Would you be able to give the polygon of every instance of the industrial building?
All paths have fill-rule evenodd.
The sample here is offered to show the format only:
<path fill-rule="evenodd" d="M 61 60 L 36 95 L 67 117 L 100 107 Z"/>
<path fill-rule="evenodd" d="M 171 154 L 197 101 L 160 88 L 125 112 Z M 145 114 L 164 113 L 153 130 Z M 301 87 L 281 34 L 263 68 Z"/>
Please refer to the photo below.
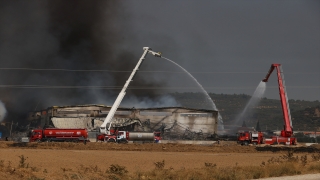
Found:
<path fill-rule="evenodd" d="M 162 133 L 163 139 L 172 140 L 180 139 L 201 140 L 211 138 L 215 136 L 217 132 L 218 118 L 218 112 L 213 110 L 209 110 L 195 109 L 180 107 L 145 108 L 123 108 L 119 107 L 112 121 L 111 126 L 120 130 L 135 131 L 159 131 Z M 48 127 L 63 128 L 85 128 L 92 132 L 97 132 L 111 108 L 110 106 L 98 105 L 78 105 L 74 106 L 53 106 L 43 110 L 29 113 L 28 120 L 30 123 L 30 128 L 44 128 Z"/>

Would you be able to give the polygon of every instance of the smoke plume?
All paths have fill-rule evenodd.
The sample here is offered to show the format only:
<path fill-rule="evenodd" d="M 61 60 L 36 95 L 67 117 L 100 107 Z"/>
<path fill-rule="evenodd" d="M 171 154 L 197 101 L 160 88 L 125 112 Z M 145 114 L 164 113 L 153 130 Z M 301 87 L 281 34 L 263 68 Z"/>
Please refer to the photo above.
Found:
<path fill-rule="evenodd" d="M 127 71 L 128 73 L 100 71 L 96 72 L 86 71 L 41 71 L 19 70 L 0 70 L 0 85 L 43 85 L 47 88 L 7 88 L 0 88 L 0 96 L 7 105 L 8 113 L 8 119 L 16 121 L 25 120 L 26 112 L 45 108 L 56 105 L 95 104 L 104 102 L 111 106 L 121 89 L 96 89 L 92 88 L 84 89 L 75 87 L 82 86 L 103 86 L 122 87 L 139 59 L 142 52 L 133 52 L 125 46 L 126 42 L 135 40 L 135 33 L 128 31 L 130 27 L 130 17 L 126 13 L 119 1 L 98 1 L 72 0 L 66 1 L 62 0 L 48 1 L 15 1 L 0 1 L 0 67 L 7 68 L 67 69 L 76 69 L 89 70 L 93 69 Z M 128 90 L 124 102 L 131 106 L 168 105 L 176 105 L 175 100 L 168 96 L 164 97 L 159 96 L 159 90 L 150 88 L 152 90 Z M 145 80 L 138 75 L 134 80 L 133 85 L 143 87 L 155 87 L 165 85 L 164 82 Z M 55 88 L 64 86 L 67 88 Z"/>
<path fill-rule="evenodd" d="M 1 100 L 0 103 L 0 122 L 2 122 L 5 117 L 7 112 L 5 106 Z"/>

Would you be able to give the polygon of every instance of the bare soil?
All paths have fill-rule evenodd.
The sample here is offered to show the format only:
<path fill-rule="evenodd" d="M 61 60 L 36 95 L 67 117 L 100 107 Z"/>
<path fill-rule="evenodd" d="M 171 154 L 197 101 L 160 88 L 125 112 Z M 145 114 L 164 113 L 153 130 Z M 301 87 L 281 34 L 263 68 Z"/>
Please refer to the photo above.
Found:
<path fill-rule="evenodd" d="M 17 143 L 0 141 L 0 159 L 3 167 L 10 167 L 12 168 L 0 173 L 0 179 L 7 179 L 18 170 L 21 165 L 22 154 L 25 160 L 25 164 L 30 170 L 24 174 L 18 174 L 21 178 L 30 177 L 28 174 L 33 174 L 37 177 L 48 179 L 60 179 L 62 173 L 68 171 L 72 172 L 81 171 L 86 167 L 95 167 L 105 171 L 112 165 L 125 166 L 129 173 L 148 171 L 155 169 L 155 163 L 165 161 L 165 167 L 176 170 L 183 169 L 194 169 L 204 167 L 205 163 L 209 163 L 216 164 L 217 167 L 240 166 L 246 166 L 259 165 L 273 157 L 278 157 L 286 153 L 290 148 L 296 153 L 307 154 L 319 152 L 319 147 L 268 147 L 241 146 L 231 142 L 223 142 L 218 145 L 203 146 L 199 145 L 169 144 L 131 144 L 97 143 L 93 142 L 85 144 L 81 143 Z"/>

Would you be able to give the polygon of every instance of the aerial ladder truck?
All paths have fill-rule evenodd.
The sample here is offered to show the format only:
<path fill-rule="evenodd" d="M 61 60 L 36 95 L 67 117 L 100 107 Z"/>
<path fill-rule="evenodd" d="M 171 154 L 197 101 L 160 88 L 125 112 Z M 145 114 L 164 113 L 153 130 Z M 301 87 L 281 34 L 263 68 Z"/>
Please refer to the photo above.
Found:
<path fill-rule="evenodd" d="M 133 71 L 129 77 L 125 84 L 108 113 L 108 114 L 104 121 L 100 127 L 100 133 L 97 137 L 97 140 L 105 139 L 109 139 L 114 141 L 126 139 L 127 136 L 125 132 L 120 133 L 123 135 L 117 135 L 117 133 L 111 130 L 112 120 L 116 112 L 126 93 L 126 90 L 133 79 L 136 73 L 143 62 L 145 58 L 148 53 L 153 55 L 157 57 L 161 57 L 161 53 L 159 52 L 155 52 L 149 47 L 143 47 L 144 52 L 143 53 L 137 64 L 133 70 Z M 155 138 L 159 138 L 159 135 L 155 135 Z"/>
<path fill-rule="evenodd" d="M 293 130 L 291 117 L 288 100 L 285 85 L 283 73 L 281 66 L 281 64 L 272 64 L 266 76 L 262 81 L 264 82 L 268 82 L 268 80 L 271 74 L 274 70 L 275 69 L 277 70 L 277 74 L 279 90 L 281 104 L 282 108 L 284 123 L 284 128 L 281 132 L 280 136 L 272 136 L 271 138 L 267 138 L 265 139 L 265 143 L 270 145 L 275 144 L 295 145 L 296 143 L 296 139 L 293 135 Z"/>

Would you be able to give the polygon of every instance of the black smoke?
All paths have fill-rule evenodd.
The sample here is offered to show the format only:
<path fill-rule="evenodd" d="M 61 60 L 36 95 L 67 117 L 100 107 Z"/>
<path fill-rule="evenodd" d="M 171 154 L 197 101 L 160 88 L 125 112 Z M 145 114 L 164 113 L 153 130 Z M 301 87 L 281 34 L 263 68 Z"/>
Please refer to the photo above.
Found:
<path fill-rule="evenodd" d="M 135 34 L 130 31 L 130 17 L 123 8 L 121 2 L 117 1 L 79 0 L 26 1 L 20 0 L 0 1 L 0 68 L 73 69 L 89 70 L 94 69 L 109 70 L 132 71 L 141 55 L 125 47 L 126 42 L 134 40 Z M 5 104 L 8 111 L 7 121 L 24 121 L 27 112 L 46 108 L 50 106 L 59 105 L 92 104 L 101 104 L 112 105 L 112 104 L 120 89 L 109 89 L 55 88 L 51 86 L 117 86 L 121 88 L 131 73 L 115 72 L 52 71 L 6 70 L 0 70 L 0 85 L 37 85 L 50 86 L 46 88 L 0 88 L 0 98 Z M 146 90 L 127 90 L 128 100 L 143 101 L 148 105 L 153 102 L 159 100 L 166 102 L 166 97 L 160 97 L 158 89 Z M 163 86 L 165 82 L 158 82 L 146 81 L 140 76 L 134 80 L 134 86 L 147 87 L 156 87 Z"/>

